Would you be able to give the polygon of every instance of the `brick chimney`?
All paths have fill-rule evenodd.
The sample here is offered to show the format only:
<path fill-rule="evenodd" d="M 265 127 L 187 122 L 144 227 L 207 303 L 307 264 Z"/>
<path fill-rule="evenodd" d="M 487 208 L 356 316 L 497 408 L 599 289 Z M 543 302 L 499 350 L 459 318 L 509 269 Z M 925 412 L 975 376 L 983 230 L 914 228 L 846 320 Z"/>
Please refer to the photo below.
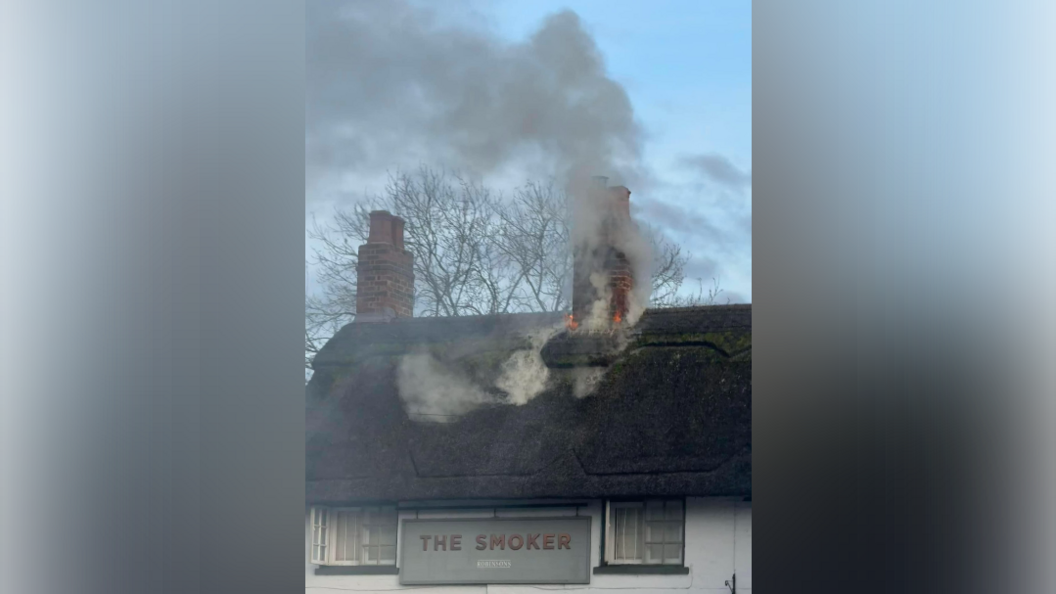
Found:
<path fill-rule="evenodd" d="M 625 253 L 618 248 L 622 237 L 631 230 L 632 225 L 629 202 L 630 190 L 623 186 L 608 187 L 606 177 L 595 176 L 592 200 L 603 216 L 600 227 L 600 236 L 594 245 L 580 245 L 574 250 L 573 277 L 573 318 L 579 323 L 589 319 L 595 302 L 605 296 L 591 280 L 591 275 L 597 273 L 602 275 L 605 288 L 609 296 L 607 319 L 614 323 L 618 323 L 626 319 L 633 282 L 631 265 Z"/>
<path fill-rule="evenodd" d="M 386 211 L 372 211 L 370 215 L 370 227 L 367 243 L 359 247 L 357 273 L 356 322 L 388 321 L 395 317 L 413 317 L 413 290 L 414 284 L 413 255 L 404 248 L 404 221 Z"/>

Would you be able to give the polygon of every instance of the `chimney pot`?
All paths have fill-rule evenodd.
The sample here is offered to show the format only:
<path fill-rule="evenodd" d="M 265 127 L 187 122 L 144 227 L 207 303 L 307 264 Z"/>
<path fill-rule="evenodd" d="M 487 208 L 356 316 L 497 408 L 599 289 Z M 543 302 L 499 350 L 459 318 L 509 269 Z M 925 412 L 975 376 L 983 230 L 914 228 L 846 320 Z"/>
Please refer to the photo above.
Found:
<path fill-rule="evenodd" d="M 608 177 L 604 176 L 592 176 L 592 180 L 596 186 L 602 188 L 606 188 L 607 186 Z"/>
<path fill-rule="evenodd" d="M 370 217 L 368 243 L 374 243 L 393 244 L 393 220 L 395 217 L 387 211 L 372 211 L 369 216 Z"/>

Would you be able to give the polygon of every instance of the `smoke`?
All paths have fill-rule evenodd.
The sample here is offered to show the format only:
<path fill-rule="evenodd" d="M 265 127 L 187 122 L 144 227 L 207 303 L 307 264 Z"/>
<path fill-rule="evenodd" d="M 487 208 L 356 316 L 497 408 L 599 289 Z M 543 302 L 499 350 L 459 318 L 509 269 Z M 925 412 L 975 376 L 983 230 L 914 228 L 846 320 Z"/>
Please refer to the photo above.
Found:
<path fill-rule="evenodd" d="M 612 292 L 608 285 L 609 281 L 608 275 L 603 272 L 592 272 L 589 277 L 589 281 L 597 297 L 591 305 L 586 319 L 581 322 L 581 327 L 587 331 L 601 331 L 611 328 L 611 314 L 609 309 Z M 579 257 L 589 257 L 590 250 L 581 248 Z"/>
<path fill-rule="evenodd" d="M 531 349 L 516 351 L 502 366 L 502 373 L 496 383 L 496 387 L 508 394 L 508 400 L 510 404 L 521 405 L 525 404 L 537 396 L 545 390 L 549 377 L 549 369 L 545 364 L 541 355 L 541 351 L 546 342 L 561 330 L 561 326 L 539 330 L 528 335 L 531 345 Z"/>
<path fill-rule="evenodd" d="M 652 290 L 652 271 L 654 260 L 652 245 L 648 238 L 632 221 L 630 229 L 625 232 L 625 237 L 620 238 L 616 246 L 627 256 L 630 262 L 633 276 L 635 281 L 628 299 L 628 308 L 625 327 L 633 326 L 643 314 L 649 303 Z"/>
<path fill-rule="evenodd" d="M 608 248 L 614 248 L 627 258 L 633 282 L 632 289 L 628 295 L 626 317 L 622 321 L 623 327 L 633 326 L 647 307 L 652 289 L 651 280 L 654 257 L 652 245 L 648 237 L 633 221 L 615 217 L 614 199 L 611 193 L 593 180 L 586 182 L 578 178 L 569 189 L 572 202 L 572 238 L 574 255 L 577 261 L 576 269 L 587 271 L 588 278 L 581 280 L 573 279 L 574 284 L 585 281 L 594 289 L 595 299 L 588 309 L 586 319 L 579 321 L 586 331 L 611 330 L 613 312 L 609 309 L 612 296 L 607 268 Z"/>
<path fill-rule="evenodd" d="M 542 348 L 548 340 L 561 330 L 561 325 L 537 329 L 526 334 L 528 348 L 515 350 L 499 367 L 499 374 L 490 382 L 486 373 L 472 375 L 461 370 L 473 367 L 469 360 L 482 354 L 477 350 L 459 354 L 448 353 L 440 359 L 424 349 L 401 357 L 397 366 L 396 383 L 398 393 L 409 415 L 416 420 L 432 422 L 449 422 L 464 414 L 483 406 L 505 404 L 524 405 L 542 393 L 548 386 L 550 371 L 541 357 Z"/>
<path fill-rule="evenodd" d="M 350 175 L 366 178 L 394 168 L 414 166 L 422 162 L 481 175 L 552 176 L 565 181 L 594 174 L 615 175 L 627 180 L 639 179 L 642 134 L 624 87 L 609 77 L 596 44 L 575 13 L 567 10 L 549 16 L 527 40 L 513 44 L 484 29 L 443 23 L 434 11 L 402 0 L 313 1 L 306 6 L 306 166 L 309 185 Z"/>
<path fill-rule="evenodd" d="M 523 42 L 507 42 L 486 29 L 447 23 L 430 9 L 404 0 L 312 1 L 306 5 L 306 66 L 305 133 L 306 196 L 310 200 L 339 191 L 353 180 L 373 180 L 392 170 L 423 164 L 462 171 L 473 177 L 555 178 L 570 198 L 574 246 L 599 247 L 608 242 L 628 256 L 636 282 L 629 299 L 628 324 L 634 323 L 649 301 L 651 255 L 649 242 L 632 226 L 610 237 L 602 233 L 608 208 L 600 207 L 590 181 L 593 175 L 607 175 L 616 183 L 634 187 L 647 179 L 642 162 L 642 132 L 625 89 L 609 76 L 596 44 L 576 14 L 568 9 L 551 15 Z M 453 363 L 423 352 L 402 357 L 397 370 L 398 389 L 410 412 L 439 421 L 496 402 L 524 404 L 543 391 L 550 375 L 539 354 L 542 342 L 528 350 L 515 352 L 502 366 L 501 375 L 492 383 L 461 373 Z"/>
<path fill-rule="evenodd" d="M 471 176 L 516 179 L 552 177 L 564 186 L 571 201 L 575 246 L 595 247 L 601 243 L 601 220 L 607 209 L 600 208 L 591 190 L 591 175 L 608 175 L 614 183 L 642 189 L 648 177 L 641 160 L 643 135 L 624 87 L 609 76 L 597 45 L 576 14 L 568 9 L 548 16 L 534 33 L 522 42 L 505 41 L 487 29 L 442 21 L 442 14 L 405 0 L 313 1 L 306 6 L 306 196 L 327 196 L 326 188 L 347 184 L 351 180 L 375 180 L 385 171 L 423 164 L 462 171 Z M 651 257 L 649 243 L 632 229 L 619 239 L 637 278 L 627 321 L 633 323 L 649 301 Z"/>
<path fill-rule="evenodd" d="M 513 188 L 527 179 L 556 178 L 575 200 L 581 198 L 591 175 L 604 175 L 632 189 L 639 204 L 667 196 L 669 205 L 686 204 L 685 212 L 698 218 L 708 210 L 701 202 L 701 185 L 666 184 L 650 174 L 642 162 L 644 134 L 625 88 L 610 75 L 589 26 L 572 11 L 558 12 L 539 22 L 534 32 L 516 41 L 499 36 L 483 19 L 468 20 L 461 2 L 428 3 L 403 0 L 311 0 L 306 4 L 305 139 L 306 193 L 310 209 L 325 208 L 316 201 L 347 200 L 381 189 L 390 171 L 414 169 L 423 164 L 485 179 L 492 186 Z M 708 228 L 646 209 L 641 215 L 673 228 L 677 240 L 693 253 L 693 262 L 722 250 L 721 269 L 736 263 L 750 270 L 751 210 L 749 205 L 708 218 Z M 751 159 L 742 164 L 719 154 L 691 152 L 677 157 L 677 164 L 700 173 L 708 191 L 751 195 Z M 646 289 L 651 258 L 639 257 L 638 289 Z M 644 307 L 650 297 L 636 290 L 635 301 Z M 737 285 L 737 276 L 720 269 L 723 277 Z M 736 234 L 723 230 L 736 225 Z"/>
<path fill-rule="evenodd" d="M 576 398 L 583 398 L 592 394 L 606 371 L 604 368 L 592 367 L 587 368 L 577 368 L 571 370 L 571 375 L 573 382 L 573 392 Z"/>
<path fill-rule="evenodd" d="M 448 422 L 483 405 L 495 403 L 498 398 L 475 385 L 468 377 L 456 372 L 450 367 L 441 363 L 429 353 L 412 353 L 401 357 L 397 368 L 396 383 L 399 395 L 410 415 L 430 422 Z"/>

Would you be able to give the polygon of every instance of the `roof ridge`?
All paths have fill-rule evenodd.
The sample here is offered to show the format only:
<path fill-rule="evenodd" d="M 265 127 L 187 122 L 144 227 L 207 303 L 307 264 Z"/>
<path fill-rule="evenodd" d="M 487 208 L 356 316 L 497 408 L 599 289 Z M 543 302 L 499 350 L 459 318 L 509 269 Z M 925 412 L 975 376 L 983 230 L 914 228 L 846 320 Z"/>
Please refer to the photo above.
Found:
<path fill-rule="evenodd" d="M 548 311 L 544 312 L 507 312 L 484 314 L 441 316 L 396 317 L 390 322 L 403 323 L 448 321 L 469 321 L 500 318 L 531 317 L 537 317 L 542 318 L 563 316 L 566 312 L 558 311 Z M 752 303 L 718 304 L 671 307 L 654 307 L 645 309 L 643 315 L 670 314 L 692 312 L 751 309 Z"/>

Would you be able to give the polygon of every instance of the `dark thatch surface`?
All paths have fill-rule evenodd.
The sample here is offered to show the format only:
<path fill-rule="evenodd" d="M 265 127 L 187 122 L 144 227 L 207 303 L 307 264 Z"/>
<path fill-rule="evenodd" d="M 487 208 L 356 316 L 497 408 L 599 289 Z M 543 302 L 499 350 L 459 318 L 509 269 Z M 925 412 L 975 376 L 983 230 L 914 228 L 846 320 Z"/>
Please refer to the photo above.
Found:
<path fill-rule="evenodd" d="M 481 408 L 444 423 L 423 422 L 408 415 L 398 395 L 395 378 L 399 355 L 424 347 L 482 384 L 493 379 L 512 350 L 530 347 L 524 332 L 562 324 L 560 315 L 541 314 L 419 319 L 345 326 L 317 356 L 315 374 L 307 389 L 307 501 L 336 504 L 373 500 L 635 496 L 642 495 L 751 495 L 751 305 L 730 305 L 647 311 L 634 329 L 616 340 L 561 331 L 542 349 L 551 377 L 546 391 L 523 406 L 500 404 Z M 576 398 L 573 379 L 587 365 L 601 365 L 604 373 L 589 396 Z M 604 351 L 616 342 L 623 348 L 616 353 Z"/>

